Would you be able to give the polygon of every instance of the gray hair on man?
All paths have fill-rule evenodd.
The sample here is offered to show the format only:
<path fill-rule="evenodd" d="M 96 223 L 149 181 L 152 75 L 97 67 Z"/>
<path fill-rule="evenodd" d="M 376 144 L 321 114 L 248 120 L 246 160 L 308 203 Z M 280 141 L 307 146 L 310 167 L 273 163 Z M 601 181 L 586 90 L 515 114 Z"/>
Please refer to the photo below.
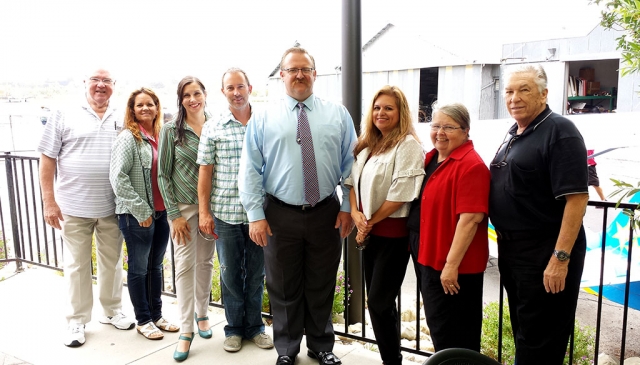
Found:
<path fill-rule="evenodd" d="M 540 94 L 547 88 L 547 75 L 544 69 L 541 65 L 537 64 L 522 64 L 508 68 L 504 75 L 504 81 L 509 80 L 510 77 L 515 74 L 524 74 L 522 73 L 533 74 L 535 83 L 538 87 Z"/>

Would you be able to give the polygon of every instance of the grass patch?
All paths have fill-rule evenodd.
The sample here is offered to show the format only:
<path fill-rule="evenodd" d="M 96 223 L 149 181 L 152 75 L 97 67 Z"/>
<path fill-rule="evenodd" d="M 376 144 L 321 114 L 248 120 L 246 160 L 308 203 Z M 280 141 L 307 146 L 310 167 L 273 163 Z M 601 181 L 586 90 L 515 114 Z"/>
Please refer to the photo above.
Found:
<path fill-rule="evenodd" d="M 498 302 L 492 302 L 485 306 L 483 310 L 483 318 L 481 348 L 481 353 L 498 360 L 498 337 L 499 313 L 499 306 Z M 593 354 L 595 343 L 595 329 L 588 326 L 581 327 L 576 320 L 574 332 L 574 348 L 573 365 L 588 365 L 593 364 Z M 506 302 L 503 306 L 502 356 L 502 359 L 505 364 L 513 364 L 515 355 L 515 348 L 508 304 Z M 569 354 L 567 353 L 565 357 L 564 364 L 569 364 Z"/>
<path fill-rule="evenodd" d="M 7 257 L 7 251 L 8 249 L 4 240 L 0 239 L 0 259 L 6 259 Z M 6 264 L 4 263 L 0 263 L 0 269 L 2 269 Z M 1 230 L 0 233 L 0 237 L 2 233 L 2 231 Z"/>

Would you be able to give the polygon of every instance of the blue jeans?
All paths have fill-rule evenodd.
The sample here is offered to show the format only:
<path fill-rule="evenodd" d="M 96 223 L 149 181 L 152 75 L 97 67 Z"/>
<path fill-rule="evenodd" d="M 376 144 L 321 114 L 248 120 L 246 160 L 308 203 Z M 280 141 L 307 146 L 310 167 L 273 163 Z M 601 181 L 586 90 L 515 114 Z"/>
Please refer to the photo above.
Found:
<path fill-rule="evenodd" d="M 128 252 L 128 269 L 127 280 L 129 293 L 138 325 L 143 325 L 149 322 L 154 322 L 162 318 L 162 308 L 161 293 L 163 285 L 163 260 L 167 248 L 169 236 L 169 227 L 165 211 L 157 211 L 150 227 L 141 227 L 136 218 L 129 214 L 118 214 L 119 227 L 123 234 Z"/>
<path fill-rule="evenodd" d="M 249 339 L 264 331 L 264 325 L 262 321 L 262 301 L 264 289 L 264 280 L 265 276 L 263 248 L 254 243 L 249 237 L 249 224 L 230 224 L 215 218 L 215 231 L 218 236 L 216 245 L 221 274 L 221 290 L 227 324 L 224 329 L 226 338 L 233 335 L 241 336 Z"/>

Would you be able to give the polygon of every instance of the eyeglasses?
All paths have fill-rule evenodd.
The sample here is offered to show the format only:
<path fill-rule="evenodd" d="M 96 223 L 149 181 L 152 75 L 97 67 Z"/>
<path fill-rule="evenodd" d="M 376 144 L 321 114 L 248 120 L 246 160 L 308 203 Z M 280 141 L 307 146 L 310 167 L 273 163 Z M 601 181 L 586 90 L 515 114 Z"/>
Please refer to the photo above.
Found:
<path fill-rule="evenodd" d="M 289 68 L 285 69 L 282 69 L 282 71 L 284 71 L 288 73 L 290 75 L 296 75 L 299 73 L 298 72 L 302 71 L 303 75 L 310 75 L 314 69 L 315 68 Z"/>
<path fill-rule="evenodd" d="M 518 140 L 518 136 L 514 136 L 509 139 L 504 141 L 499 147 L 497 152 L 496 153 L 496 157 L 506 143 L 508 145 L 505 149 L 504 155 L 502 160 L 498 162 L 491 163 L 490 166 L 493 167 L 499 168 L 503 167 L 507 165 L 507 160 L 506 160 L 513 143 L 517 138 Z"/>
<path fill-rule="evenodd" d="M 92 78 L 89 78 L 89 81 L 93 83 L 98 84 L 101 82 L 105 85 L 110 85 L 114 83 L 114 80 L 108 78 L 102 79 L 94 77 L 90 77 Z"/>
<path fill-rule="evenodd" d="M 446 133 L 451 133 L 458 129 L 465 129 L 461 127 L 457 127 L 446 125 L 440 126 L 442 125 L 436 125 L 432 124 L 431 127 L 431 131 L 436 132 L 437 132 L 441 129 Z"/>

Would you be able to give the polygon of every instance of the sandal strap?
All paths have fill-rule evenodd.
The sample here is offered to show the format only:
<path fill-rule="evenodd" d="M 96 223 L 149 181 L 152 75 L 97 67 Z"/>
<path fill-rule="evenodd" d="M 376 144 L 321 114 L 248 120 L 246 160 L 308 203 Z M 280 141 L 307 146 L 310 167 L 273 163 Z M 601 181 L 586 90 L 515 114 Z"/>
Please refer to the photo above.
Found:
<path fill-rule="evenodd" d="M 150 322 L 142 326 L 138 326 L 138 330 L 144 337 L 149 338 L 152 334 L 157 333 L 163 335 L 161 331 L 157 328 L 153 322 Z"/>
<path fill-rule="evenodd" d="M 189 337 L 185 337 L 187 336 L 181 335 L 179 336 L 179 340 L 183 340 L 191 342 L 193 339 L 193 333 L 191 338 Z"/>
<path fill-rule="evenodd" d="M 203 317 L 198 318 L 198 317 L 195 318 L 196 322 L 197 323 L 201 321 L 209 320 L 209 317 L 207 316 Z"/>
<path fill-rule="evenodd" d="M 170 331 L 171 329 L 171 327 L 175 327 L 177 329 L 178 327 L 174 325 L 162 317 L 157 322 L 156 320 L 155 324 L 157 327 L 166 331 Z"/>

